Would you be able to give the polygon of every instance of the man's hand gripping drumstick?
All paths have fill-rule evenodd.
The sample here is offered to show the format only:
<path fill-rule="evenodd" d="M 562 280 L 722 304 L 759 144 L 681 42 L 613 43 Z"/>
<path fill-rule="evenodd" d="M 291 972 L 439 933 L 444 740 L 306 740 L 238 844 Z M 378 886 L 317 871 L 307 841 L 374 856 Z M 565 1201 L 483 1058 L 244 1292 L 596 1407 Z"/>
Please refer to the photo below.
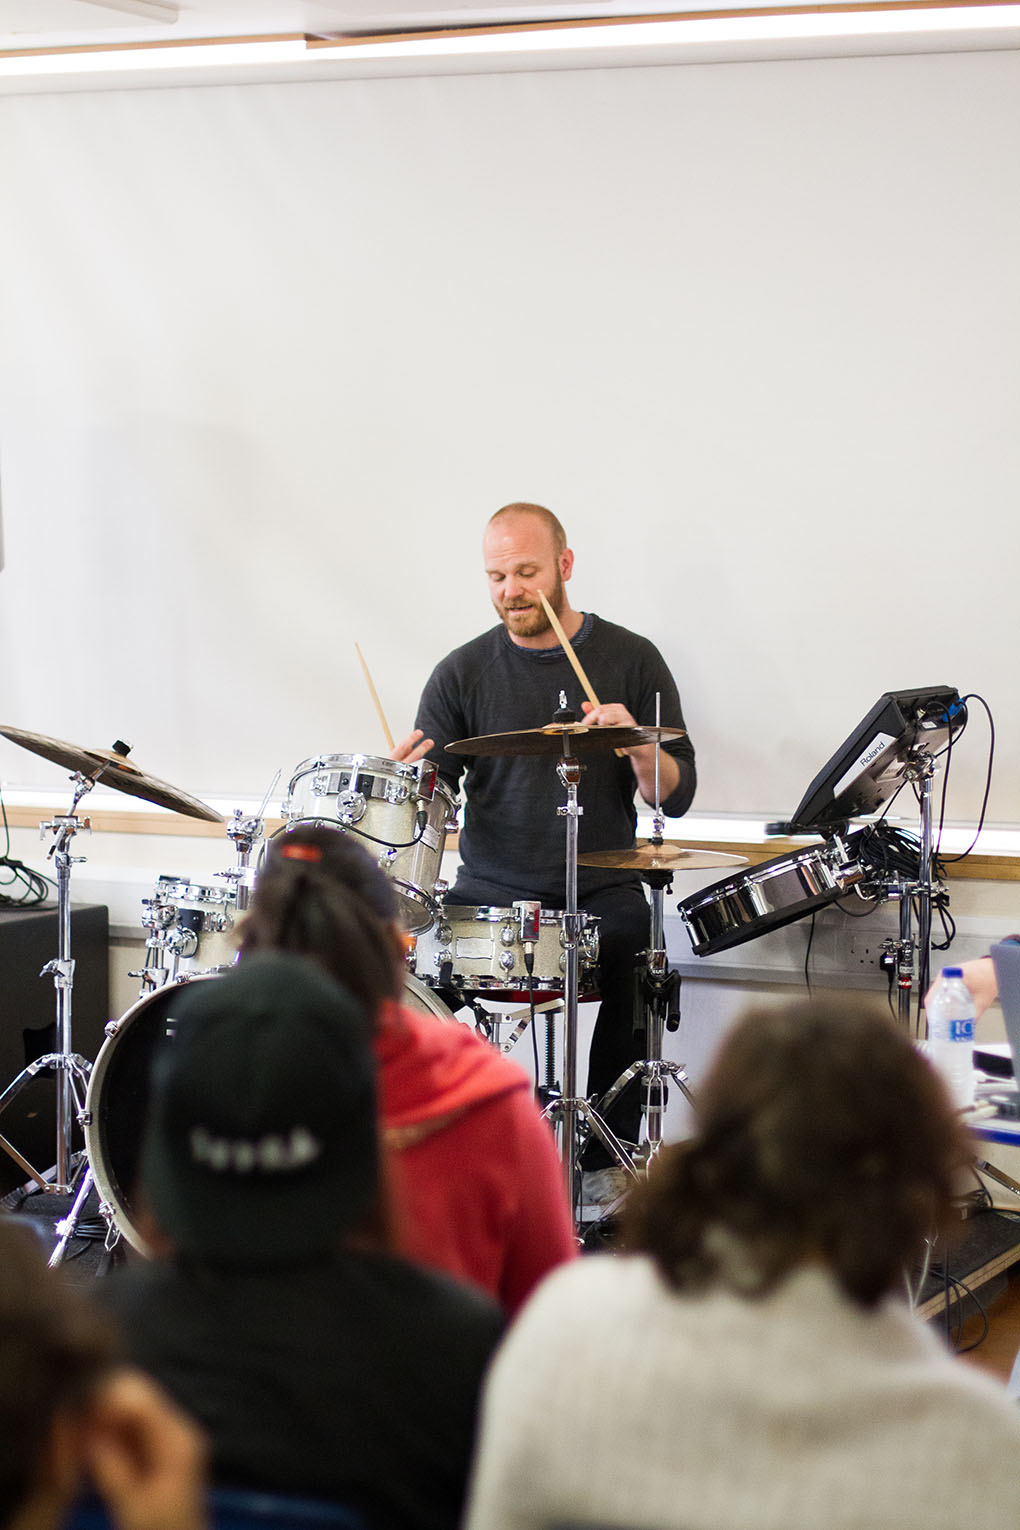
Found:
<path fill-rule="evenodd" d="M 388 757 L 394 761 L 413 763 L 425 757 L 434 746 L 434 739 L 425 739 L 421 730 L 415 730 L 399 743 L 395 743 L 370 672 L 359 646 L 356 642 L 355 649 L 389 749 Z"/>
<path fill-rule="evenodd" d="M 555 612 L 543 592 L 538 590 L 538 594 L 548 619 L 588 698 L 582 705 L 585 721 L 595 726 L 623 725 L 633 727 L 639 725 L 624 705 L 616 703 L 601 704 Z M 629 756 L 642 798 L 650 805 L 656 806 L 656 765 L 657 743 L 616 751 L 619 756 Z M 659 790 L 661 799 L 667 798 L 679 782 L 679 767 L 671 756 L 664 752 L 659 757 Z"/>

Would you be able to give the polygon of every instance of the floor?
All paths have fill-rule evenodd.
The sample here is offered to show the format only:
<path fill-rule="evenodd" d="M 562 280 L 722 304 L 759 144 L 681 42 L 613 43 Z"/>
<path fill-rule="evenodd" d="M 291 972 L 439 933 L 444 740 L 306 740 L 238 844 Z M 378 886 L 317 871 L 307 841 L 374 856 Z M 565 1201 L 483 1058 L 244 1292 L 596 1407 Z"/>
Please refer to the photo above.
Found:
<path fill-rule="evenodd" d="M 996 1283 L 995 1292 L 987 1301 L 988 1333 L 982 1338 L 985 1324 L 978 1313 L 964 1324 L 959 1337 L 959 1348 L 964 1350 L 968 1344 L 979 1342 L 976 1348 L 962 1356 L 967 1362 L 994 1375 L 1005 1382 L 1009 1381 L 1020 1347 L 1020 1264 L 1008 1271 L 1004 1282 Z"/>

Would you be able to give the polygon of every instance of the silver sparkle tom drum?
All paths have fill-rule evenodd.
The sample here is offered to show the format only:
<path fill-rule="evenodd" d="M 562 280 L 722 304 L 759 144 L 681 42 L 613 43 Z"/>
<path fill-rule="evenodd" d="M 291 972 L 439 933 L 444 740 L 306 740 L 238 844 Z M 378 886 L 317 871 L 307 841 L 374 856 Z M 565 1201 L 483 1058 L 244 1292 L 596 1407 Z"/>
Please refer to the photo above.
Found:
<path fill-rule="evenodd" d="M 236 891 L 234 884 L 206 885 L 171 875 L 160 875 L 151 898 L 142 900 L 142 923 L 147 932 L 144 994 L 166 982 L 226 970 L 236 959 L 235 923 L 237 918 Z"/>
<path fill-rule="evenodd" d="M 424 760 L 411 764 L 360 754 L 320 755 L 301 762 L 291 780 L 283 810 L 289 829 L 306 822 L 330 825 L 357 836 L 395 884 L 402 923 L 409 932 L 426 930 L 433 924 L 437 911 L 436 888 L 448 829 L 455 826 L 456 809 L 453 794 L 439 778 L 434 763 Z"/>
<path fill-rule="evenodd" d="M 456 989 L 465 993 L 483 992 L 526 998 L 530 988 L 525 962 L 525 948 L 521 913 L 515 907 L 442 905 L 433 928 L 418 936 L 412 959 L 416 976 L 430 986 Z M 566 939 L 563 912 L 541 909 L 538 919 L 537 938 L 532 941 L 534 990 L 558 994 L 564 991 L 566 964 Z M 595 992 L 599 942 L 599 917 L 579 913 L 578 962 L 580 992 Z"/>
<path fill-rule="evenodd" d="M 138 1000 L 121 1018 L 106 1025 L 106 1038 L 92 1069 L 85 1101 L 84 1133 L 88 1160 L 95 1178 L 103 1217 L 141 1254 L 150 1252 L 138 1227 L 136 1185 L 142 1142 L 149 1109 L 151 1067 L 155 1049 L 162 1039 L 173 1034 L 180 997 L 193 982 L 218 981 L 218 975 L 212 974 L 174 982 Z M 429 1016 L 456 1024 L 453 1014 L 428 987 L 409 976 L 405 981 L 403 1003 Z"/>
<path fill-rule="evenodd" d="M 831 903 L 864 879 L 866 872 L 843 844 L 834 839 L 823 844 L 803 848 L 748 869 L 704 889 L 680 902 L 678 907 L 689 933 L 695 955 L 706 956 L 735 946 L 779 928 Z"/>

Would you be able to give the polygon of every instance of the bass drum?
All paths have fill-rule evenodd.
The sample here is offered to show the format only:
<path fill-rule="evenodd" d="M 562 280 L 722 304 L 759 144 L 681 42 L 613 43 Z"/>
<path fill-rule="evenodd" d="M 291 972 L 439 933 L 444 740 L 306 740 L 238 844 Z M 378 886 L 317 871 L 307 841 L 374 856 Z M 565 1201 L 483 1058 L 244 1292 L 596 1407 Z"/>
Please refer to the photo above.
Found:
<path fill-rule="evenodd" d="M 845 846 L 836 841 L 803 848 L 764 863 L 707 887 L 677 905 L 687 927 L 695 955 L 704 956 L 734 947 L 794 921 L 834 901 L 866 877 L 865 868 L 852 857 L 860 834 L 849 836 Z"/>
<path fill-rule="evenodd" d="M 150 1251 L 136 1225 L 134 1195 L 143 1135 L 148 1114 L 151 1066 L 156 1046 L 175 1029 L 175 1011 L 183 990 L 192 982 L 218 981 L 219 974 L 199 975 L 162 988 L 138 1000 L 121 1018 L 106 1025 L 106 1038 L 91 1072 L 85 1104 L 84 1141 L 100 1198 L 101 1212 L 134 1249 L 147 1256 Z M 408 975 L 402 997 L 405 1004 L 439 1020 L 458 1023 L 450 1010 L 423 983 Z"/>

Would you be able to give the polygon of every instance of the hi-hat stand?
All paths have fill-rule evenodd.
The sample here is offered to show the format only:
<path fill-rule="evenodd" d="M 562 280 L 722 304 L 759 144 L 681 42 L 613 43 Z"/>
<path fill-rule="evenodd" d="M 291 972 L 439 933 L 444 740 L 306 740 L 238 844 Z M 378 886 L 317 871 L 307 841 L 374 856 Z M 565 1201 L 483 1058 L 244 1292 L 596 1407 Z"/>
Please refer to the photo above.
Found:
<path fill-rule="evenodd" d="M 636 1161 L 646 1168 L 662 1146 L 668 1080 L 672 1080 L 692 1106 L 695 1102 L 683 1065 L 663 1057 L 663 1028 L 676 1029 L 679 1022 L 679 973 L 669 968 L 664 933 L 663 905 L 665 893 L 672 890 L 672 873 L 644 871 L 641 878 L 650 886 L 651 920 L 650 948 L 641 954 L 642 961 L 636 972 L 646 1023 L 646 1057 L 629 1066 L 600 1101 L 600 1109 L 606 1113 L 633 1080 L 639 1079 L 642 1085 L 645 1138 L 638 1146 Z M 661 829 L 657 819 L 650 844 L 662 844 Z"/>
<path fill-rule="evenodd" d="M 670 971 L 665 941 L 663 908 L 665 891 L 672 888 L 672 870 L 643 869 L 640 874 L 649 887 L 651 910 L 650 944 L 636 973 L 646 1020 L 645 1034 L 646 1058 L 633 1063 L 610 1088 L 600 1103 L 605 1113 L 634 1078 L 642 1080 L 646 1134 L 644 1145 L 639 1144 L 638 1158 L 646 1168 L 662 1145 L 667 1092 L 666 1080 L 672 1078 L 692 1105 L 693 1099 L 683 1066 L 662 1057 L 663 1028 L 668 1019 L 672 1030 L 679 1022 L 679 973 Z M 656 746 L 655 769 L 655 802 L 649 846 L 653 857 L 663 852 L 665 820 L 661 807 L 660 757 Z M 656 728 L 661 725 L 661 695 L 656 695 Z"/>

